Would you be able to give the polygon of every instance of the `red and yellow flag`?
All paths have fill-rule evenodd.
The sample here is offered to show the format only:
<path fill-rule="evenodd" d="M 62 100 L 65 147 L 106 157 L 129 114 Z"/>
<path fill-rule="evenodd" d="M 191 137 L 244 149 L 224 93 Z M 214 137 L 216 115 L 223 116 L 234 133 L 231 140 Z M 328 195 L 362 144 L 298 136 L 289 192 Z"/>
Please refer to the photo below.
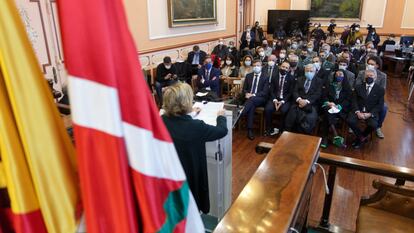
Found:
<path fill-rule="evenodd" d="M 79 194 L 74 149 L 66 132 L 54 103 L 51 93 L 38 64 L 13 0 L 0 0 L 0 6 L 1 10 L 0 19 L 0 156 L 3 169 L 1 176 L 10 198 L 13 227 L 17 233 L 66 232 L 76 232 L 76 206 L 79 201 Z"/>

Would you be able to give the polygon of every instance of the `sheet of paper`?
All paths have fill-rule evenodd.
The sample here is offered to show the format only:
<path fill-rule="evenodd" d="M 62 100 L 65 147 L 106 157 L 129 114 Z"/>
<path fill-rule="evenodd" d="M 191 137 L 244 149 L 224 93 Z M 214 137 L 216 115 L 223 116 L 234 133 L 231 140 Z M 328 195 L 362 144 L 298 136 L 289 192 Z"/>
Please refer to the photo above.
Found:
<path fill-rule="evenodd" d="M 222 109 L 223 109 L 224 105 L 224 103 L 222 102 L 209 102 L 205 104 L 204 104 L 200 102 L 196 102 L 193 106 L 194 107 L 199 107 L 201 110 L 199 114 L 194 117 L 194 119 L 198 119 L 203 121 L 207 124 L 211 125 L 216 126 L 217 112 Z"/>
<path fill-rule="evenodd" d="M 207 95 L 208 93 L 209 92 L 201 93 L 203 92 L 198 92 L 197 91 L 196 96 L 201 97 L 203 97 Z"/>
<path fill-rule="evenodd" d="M 327 111 L 331 114 L 339 113 L 341 111 L 337 108 L 335 107 L 337 106 L 334 106 Z"/>

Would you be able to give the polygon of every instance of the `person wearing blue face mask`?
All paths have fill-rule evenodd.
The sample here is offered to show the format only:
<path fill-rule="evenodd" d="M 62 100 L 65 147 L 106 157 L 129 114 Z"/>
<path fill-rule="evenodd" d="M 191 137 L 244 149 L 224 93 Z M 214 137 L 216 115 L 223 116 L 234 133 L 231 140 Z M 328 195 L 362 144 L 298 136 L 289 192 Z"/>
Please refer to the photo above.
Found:
<path fill-rule="evenodd" d="M 381 86 L 376 83 L 377 73 L 373 70 L 369 69 L 365 71 L 365 79 L 364 83 L 357 85 L 354 92 L 354 96 L 353 100 L 352 109 L 347 119 L 347 122 L 349 126 L 353 131 L 356 137 L 355 141 L 351 145 L 356 149 L 360 148 L 362 145 L 368 141 L 368 136 L 372 131 L 376 129 L 378 125 L 379 113 L 383 109 L 384 103 L 384 98 L 385 90 Z M 366 129 L 362 131 L 359 126 L 359 121 L 365 121 L 367 125 Z"/>
<path fill-rule="evenodd" d="M 323 102 L 322 109 L 324 119 L 322 122 L 322 140 L 321 147 L 325 149 L 328 145 L 328 140 L 329 130 L 331 130 L 334 137 L 332 141 L 334 145 L 343 148 L 347 146 L 344 143 L 344 138 L 339 135 L 335 127 L 336 123 L 341 119 L 345 122 L 347 118 L 349 112 L 351 108 L 352 98 L 352 90 L 349 84 L 345 70 L 341 69 L 333 72 L 333 78 L 329 85 L 323 98 Z"/>
<path fill-rule="evenodd" d="M 244 106 L 245 106 L 241 116 L 247 116 L 247 136 L 250 140 L 254 140 L 253 126 L 255 109 L 258 107 L 264 107 L 266 103 L 268 96 L 269 88 L 269 84 L 267 72 L 262 72 L 262 64 L 260 60 L 255 60 L 253 63 L 253 73 L 247 74 L 244 82 L 243 89 L 243 94 L 246 100 Z"/>
<path fill-rule="evenodd" d="M 311 134 L 316 124 L 318 118 L 317 109 L 318 104 L 322 95 L 322 80 L 316 77 L 316 69 L 314 64 L 309 64 L 305 66 L 305 75 L 298 78 L 296 85 L 293 92 L 293 101 L 295 101 L 289 111 L 286 118 L 285 123 L 285 129 L 288 131 L 301 132 L 299 133 Z"/>
<path fill-rule="evenodd" d="M 207 56 L 204 61 L 204 65 L 198 70 L 198 85 L 199 89 L 204 89 L 208 91 L 212 91 L 216 93 L 218 97 L 219 95 L 220 97 L 220 80 L 219 78 L 221 74 L 220 70 L 214 67 L 213 66 L 212 60 L 210 56 Z"/>

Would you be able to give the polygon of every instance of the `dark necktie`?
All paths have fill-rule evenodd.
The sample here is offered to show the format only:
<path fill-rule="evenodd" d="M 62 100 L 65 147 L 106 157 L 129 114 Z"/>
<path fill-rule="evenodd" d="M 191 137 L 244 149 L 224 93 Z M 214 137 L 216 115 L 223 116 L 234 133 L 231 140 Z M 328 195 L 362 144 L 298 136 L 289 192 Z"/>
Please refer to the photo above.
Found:
<path fill-rule="evenodd" d="M 309 89 L 310 89 L 311 81 L 307 79 L 306 80 L 304 86 L 305 90 L 305 93 L 308 93 Z"/>
<path fill-rule="evenodd" d="M 209 78 L 210 74 L 210 71 L 208 70 L 206 70 L 206 74 L 205 79 L 208 80 L 209 80 L 210 76 Z"/>
<path fill-rule="evenodd" d="M 367 97 L 370 93 L 370 87 L 371 86 L 367 85 L 366 90 L 366 95 Z"/>
<path fill-rule="evenodd" d="M 254 76 L 252 89 L 251 92 L 253 94 L 255 94 L 256 90 L 258 76 L 256 73 Z"/>

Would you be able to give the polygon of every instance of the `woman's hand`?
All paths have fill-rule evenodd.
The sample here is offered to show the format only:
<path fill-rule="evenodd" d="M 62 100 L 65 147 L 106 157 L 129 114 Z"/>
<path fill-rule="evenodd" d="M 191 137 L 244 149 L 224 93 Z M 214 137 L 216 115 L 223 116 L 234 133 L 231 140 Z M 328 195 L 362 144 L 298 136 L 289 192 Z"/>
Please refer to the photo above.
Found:
<path fill-rule="evenodd" d="M 224 116 L 225 115 L 225 111 L 226 110 L 222 109 L 218 111 L 217 115 L 220 116 Z"/>
<path fill-rule="evenodd" d="M 192 111 L 196 114 L 199 114 L 201 110 L 202 109 L 198 107 L 194 107 Z"/>

